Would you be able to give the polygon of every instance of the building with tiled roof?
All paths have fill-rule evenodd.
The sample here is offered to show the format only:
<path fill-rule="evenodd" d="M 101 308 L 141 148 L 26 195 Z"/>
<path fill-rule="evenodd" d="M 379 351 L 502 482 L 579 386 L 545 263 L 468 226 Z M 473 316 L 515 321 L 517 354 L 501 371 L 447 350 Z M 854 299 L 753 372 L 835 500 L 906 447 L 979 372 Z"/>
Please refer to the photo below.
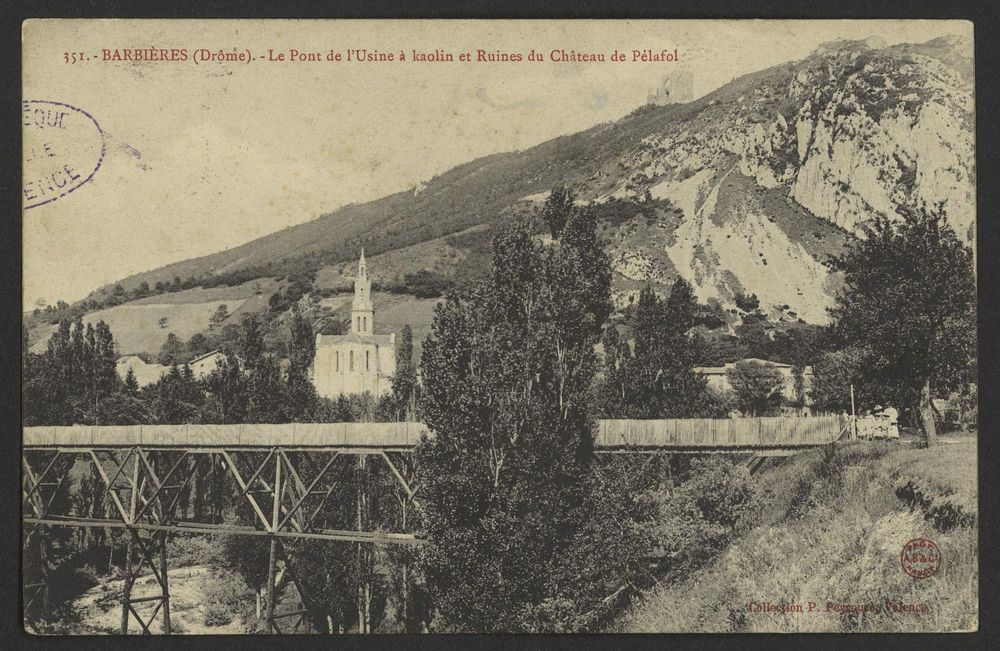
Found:
<path fill-rule="evenodd" d="M 795 369 L 792 365 L 759 358 L 748 358 L 739 361 L 759 364 L 773 368 L 781 374 L 783 381 L 782 393 L 787 400 L 792 401 L 798 399 L 795 376 Z M 731 390 L 728 372 L 735 368 L 738 361 L 714 367 L 694 367 L 694 372 L 708 380 L 708 386 L 717 391 L 723 392 Z M 813 382 L 813 370 L 811 366 L 805 366 L 802 371 L 802 389 L 804 393 L 805 404 L 811 404 L 811 393 Z"/>

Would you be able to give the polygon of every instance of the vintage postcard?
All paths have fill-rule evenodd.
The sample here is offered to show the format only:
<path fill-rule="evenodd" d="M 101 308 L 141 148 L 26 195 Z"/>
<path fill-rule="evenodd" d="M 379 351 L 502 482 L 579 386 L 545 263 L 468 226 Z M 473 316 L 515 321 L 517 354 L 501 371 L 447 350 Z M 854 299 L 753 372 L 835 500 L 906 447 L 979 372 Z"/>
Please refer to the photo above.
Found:
<path fill-rule="evenodd" d="M 946 20 L 37 20 L 23 23 L 23 280 L 22 604 L 24 628 L 34 634 L 885 632 L 970 632 L 979 629 L 975 90 L 972 23 Z"/>

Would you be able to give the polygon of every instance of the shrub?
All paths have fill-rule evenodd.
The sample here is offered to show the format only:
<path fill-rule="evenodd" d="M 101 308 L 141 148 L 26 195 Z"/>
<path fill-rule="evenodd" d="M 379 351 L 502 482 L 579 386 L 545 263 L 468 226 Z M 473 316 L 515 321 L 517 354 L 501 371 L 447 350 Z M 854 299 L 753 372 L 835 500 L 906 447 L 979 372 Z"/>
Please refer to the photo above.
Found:
<path fill-rule="evenodd" d="M 99 573 L 93 565 L 87 564 L 73 570 L 74 580 L 85 590 L 91 588 L 99 583 Z"/>
<path fill-rule="evenodd" d="M 762 503 L 760 490 L 749 474 L 747 469 L 720 455 L 692 460 L 689 476 L 677 486 L 662 485 L 645 496 L 656 506 L 658 516 L 653 528 L 654 538 L 665 554 L 662 564 L 669 570 L 687 566 L 697 567 L 716 555 L 736 535 L 759 521 Z"/>
<path fill-rule="evenodd" d="M 208 536 L 177 535 L 170 540 L 170 563 L 172 567 L 183 567 L 199 565 L 207 565 L 212 566 L 217 564 L 220 552 L 218 540 Z"/>
<path fill-rule="evenodd" d="M 218 602 L 210 602 L 206 605 L 203 622 L 208 627 L 223 626 L 231 623 L 233 619 L 233 615 L 229 608 L 223 604 Z"/>
<path fill-rule="evenodd" d="M 237 617 L 244 623 L 253 623 L 256 619 L 256 600 L 255 593 L 235 571 L 228 569 L 216 569 L 202 581 L 205 604 L 218 607 L 219 612 L 212 613 L 211 607 L 206 609 L 205 618 L 206 625 L 213 626 L 223 625 L 230 622 Z M 228 621 L 221 622 L 223 611 L 228 614 Z M 221 623 L 208 623 L 209 615 Z"/>
<path fill-rule="evenodd" d="M 752 312 L 758 309 L 760 305 L 758 297 L 754 294 L 747 295 L 742 292 L 737 292 L 734 297 L 734 301 L 737 307 L 745 312 Z"/>

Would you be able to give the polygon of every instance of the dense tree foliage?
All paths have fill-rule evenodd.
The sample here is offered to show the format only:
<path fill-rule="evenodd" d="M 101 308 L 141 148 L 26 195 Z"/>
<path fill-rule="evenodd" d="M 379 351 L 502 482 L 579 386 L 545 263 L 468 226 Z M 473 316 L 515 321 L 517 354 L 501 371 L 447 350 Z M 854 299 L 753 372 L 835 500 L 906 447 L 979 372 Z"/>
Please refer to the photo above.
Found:
<path fill-rule="evenodd" d="M 564 186 L 558 186 L 552 189 L 543 207 L 542 217 L 553 239 L 558 239 L 564 228 L 568 219 L 574 208 L 574 196 L 571 190 Z"/>
<path fill-rule="evenodd" d="M 603 373 L 597 397 L 597 408 L 600 415 L 606 417 L 622 417 L 629 413 L 635 393 L 631 373 L 636 365 L 632 358 L 631 349 L 628 342 L 621 336 L 617 328 L 612 324 L 605 328 L 601 341 L 603 350 Z"/>
<path fill-rule="evenodd" d="M 318 397 L 313 384 L 309 378 L 309 373 L 315 354 L 315 339 L 310 322 L 296 306 L 293 310 L 288 349 L 289 355 L 289 364 L 287 374 L 287 409 L 291 420 L 309 421 L 314 419 L 318 401 Z"/>
<path fill-rule="evenodd" d="M 404 274 L 403 282 L 373 283 L 373 289 L 399 294 L 411 294 L 419 298 L 436 298 L 441 296 L 455 285 L 454 281 L 440 273 L 424 269 L 416 272 Z"/>
<path fill-rule="evenodd" d="M 694 372 L 694 366 L 702 355 L 704 341 L 691 331 L 699 319 L 699 309 L 691 285 L 679 277 L 671 288 L 670 296 L 664 301 L 648 285 L 642 289 L 630 323 L 634 341 L 634 351 L 630 349 L 612 324 L 605 330 L 603 341 L 605 358 L 604 375 L 599 392 L 599 403 L 602 416 L 622 418 L 662 418 L 709 417 L 725 415 L 725 405 L 708 389 L 706 380 Z"/>
<path fill-rule="evenodd" d="M 763 501 L 762 489 L 752 481 L 746 468 L 721 455 L 707 455 L 684 464 L 675 477 L 664 477 L 643 495 L 655 510 L 651 533 L 664 553 L 660 563 L 665 570 L 690 569 L 699 565 L 723 550 L 733 536 L 757 521 Z"/>
<path fill-rule="evenodd" d="M 398 420 L 417 420 L 417 410 L 418 386 L 416 368 L 413 359 L 413 341 L 412 330 L 409 325 L 405 325 L 401 334 L 400 340 L 396 353 L 396 371 L 392 379 L 393 395 L 394 406 Z"/>
<path fill-rule="evenodd" d="M 866 351 L 861 374 L 875 389 L 876 401 L 916 408 L 928 443 L 933 443 L 937 432 L 931 400 L 935 395 L 974 380 L 976 364 L 976 282 L 971 248 L 959 239 L 940 211 L 900 209 L 897 220 L 879 216 L 870 223 L 864 238 L 857 239 L 835 265 L 844 275 L 845 285 L 832 311 L 838 340 Z"/>
<path fill-rule="evenodd" d="M 41 354 L 25 353 L 23 391 L 26 425 L 107 424 L 116 422 L 123 405 L 131 401 L 115 369 L 116 359 L 113 336 L 107 325 L 102 321 L 94 327 L 78 318 L 74 323 L 63 319 L 49 340 L 45 352 Z"/>
<path fill-rule="evenodd" d="M 753 361 L 740 361 L 727 371 L 727 379 L 733 391 L 738 409 L 746 416 L 769 416 L 776 414 L 784 399 L 783 391 L 785 382 L 783 375 L 773 366 Z"/>
<path fill-rule="evenodd" d="M 850 412 L 852 407 L 851 400 L 851 386 L 855 387 L 856 396 L 855 405 L 856 409 L 861 411 L 875 407 L 878 393 L 876 387 L 870 385 L 864 378 L 865 372 L 864 367 L 867 357 L 866 351 L 857 347 L 848 347 L 841 350 L 830 351 L 822 355 L 813 368 L 814 374 L 812 397 L 816 408 L 822 411 Z"/>
<path fill-rule="evenodd" d="M 215 370 L 202 379 L 196 379 L 190 367 L 174 358 L 162 379 L 141 388 L 130 369 L 122 380 L 117 374 L 114 338 L 105 322 L 85 326 L 82 320 L 61 322 L 41 355 L 25 351 L 24 374 L 24 408 L 26 425 L 282 422 L 313 420 L 322 414 L 327 418 L 351 415 L 342 410 L 320 409 L 320 401 L 308 377 L 316 343 L 308 319 L 295 310 L 287 334 L 288 366 L 283 371 L 274 356 L 265 350 L 263 326 L 254 314 L 247 317 L 241 326 L 227 326 L 224 330 L 233 343 L 224 347 L 224 356 Z M 363 402 L 365 398 L 359 397 L 351 402 Z M 174 336 L 172 346 L 180 343 Z"/>
<path fill-rule="evenodd" d="M 183 362 L 184 349 L 184 345 L 175 333 L 170 331 L 157 356 L 157 363 L 167 366 Z"/>
<path fill-rule="evenodd" d="M 495 240 L 491 276 L 464 296 L 451 295 L 436 310 L 432 331 L 423 346 L 421 413 L 436 435 L 421 446 L 419 456 L 430 544 L 424 559 L 425 575 L 442 630 L 462 631 L 560 630 L 602 599 L 605 582 L 573 581 L 559 560 L 571 554 L 574 568 L 599 567 L 597 545 L 589 543 L 589 519 L 595 515 L 595 481 L 591 465 L 593 422 L 589 393 L 597 362 L 594 348 L 610 310 L 610 268 L 596 235 L 593 215 L 552 199 L 548 208 L 563 211 L 549 225 L 563 224 L 551 246 L 536 244 L 525 225 L 504 229 Z M 629 532 L 610 526 L 601 544 L 629 548 Z M 619 581 L 636 568 L 636 554 L 624 554 L 624 573 L 613 573 Z"/>

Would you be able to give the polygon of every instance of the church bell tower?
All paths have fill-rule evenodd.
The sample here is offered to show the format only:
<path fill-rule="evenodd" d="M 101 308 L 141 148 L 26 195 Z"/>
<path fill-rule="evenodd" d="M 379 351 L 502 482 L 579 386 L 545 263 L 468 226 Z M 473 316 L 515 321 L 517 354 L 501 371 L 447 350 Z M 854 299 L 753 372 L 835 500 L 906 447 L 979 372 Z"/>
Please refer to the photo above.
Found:
<path fill-rule="evenodd" d="M 354 285 L 355 292 L 352 304 L 351 322 L 351 331 L 356 334 L 365 335 L 373 335 L 373 324 L 374 310 L 371 295 L 371 283 L 368 277 L 364 250 L 362 249 L 359 261 L 358 272 Z"/>

